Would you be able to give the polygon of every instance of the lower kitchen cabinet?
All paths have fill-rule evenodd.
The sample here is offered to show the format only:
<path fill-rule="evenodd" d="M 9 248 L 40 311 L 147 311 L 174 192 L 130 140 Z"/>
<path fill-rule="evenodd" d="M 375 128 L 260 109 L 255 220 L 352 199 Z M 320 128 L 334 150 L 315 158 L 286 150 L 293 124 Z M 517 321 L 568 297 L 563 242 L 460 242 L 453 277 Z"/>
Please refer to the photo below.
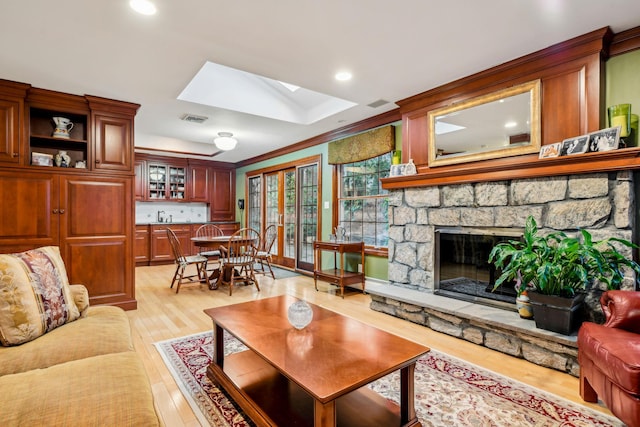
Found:
<path fill-rule="evenodd" d="M 151 234 L 150 233 L 151 243 L 150 264 L 152 265 L 169 263 L 174 261 L 174 257 L 167 234 L 166 229 L 170 228 L 175 232 L 176 236 L 180 242 L 183 249 L 184 255 L 190 255 L 190 251 L 191 243 L 190 239 L 191 235 L 191 229 L 190 224 L 183 224 L 167 223 L 165 224 L 154 224 L 150 226 Z"/>
<path fill-rule="evenodd" d="M 197 229 L 204 223 L 163 223 L 165 224 L 136 225 L 135 254 L 135 262 L 137 266 L 166 264 L 174 262 L 174 256 L 165 229 L 170 228 L 173 230 L 180 241 L 184 255 L 194 255 L 198 253 L 198 249 L 191 241 L 191 237 L 195 237 Z M 239 223 L 235 222 L 227 222 L 223 223 L 213 223 L 222 229 L 225 235 L 230 235 L 239 229 Z"/>
<path fill-rule="evenodd" d="M 135 232 L 135 259 L 136 265 L 148 265 L 150 258 L 150 231 L 148 225 L 137 225 Z"/>

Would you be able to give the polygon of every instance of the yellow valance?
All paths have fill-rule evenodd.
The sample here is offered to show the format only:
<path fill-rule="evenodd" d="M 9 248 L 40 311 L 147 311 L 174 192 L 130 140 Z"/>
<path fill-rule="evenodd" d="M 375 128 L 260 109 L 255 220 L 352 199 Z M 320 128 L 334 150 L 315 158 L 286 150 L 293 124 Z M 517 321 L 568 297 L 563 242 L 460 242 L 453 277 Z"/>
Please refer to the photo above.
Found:
<path fill-rule="evenodd" d="M 386 153 L 395 149 L 395 131 L 393 126 L 388 125 L 329 143 L 328 150 L 328 164 L 343 164 L 366 160 Z"/>

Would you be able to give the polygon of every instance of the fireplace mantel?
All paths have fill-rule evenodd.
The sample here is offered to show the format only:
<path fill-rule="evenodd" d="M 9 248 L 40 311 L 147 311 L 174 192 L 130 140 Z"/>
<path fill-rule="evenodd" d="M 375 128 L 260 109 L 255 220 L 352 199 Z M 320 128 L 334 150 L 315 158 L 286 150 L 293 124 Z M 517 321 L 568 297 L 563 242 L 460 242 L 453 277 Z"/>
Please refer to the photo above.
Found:
<path fill-rule="evenodd" d="M 415 175 L 385 178 L 381 180 L 383 189 L 398 189 L 416 187 L 444 185 L 532 178 L 600 172 L 612 172 L 640 168 L 640 147 L 634 147 L 604 152 L 598 152 L 544 159 L 539 159 L 537 154 L 518 157 L 514 166 L 514 157 L 480 162 L 472 162 L 451 167 L 441 168 L 429 168 L 428 172 Z"/>

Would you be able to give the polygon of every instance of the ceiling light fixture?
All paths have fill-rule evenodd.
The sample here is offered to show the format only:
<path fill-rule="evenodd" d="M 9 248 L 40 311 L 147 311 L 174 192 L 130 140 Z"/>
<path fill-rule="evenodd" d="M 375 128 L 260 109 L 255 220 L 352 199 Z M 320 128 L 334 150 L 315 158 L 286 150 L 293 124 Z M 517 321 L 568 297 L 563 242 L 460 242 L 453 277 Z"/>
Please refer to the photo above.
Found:
<path fill-rule="evenodd" d="M 238 141 L 234 138 L 232 133 L 228 132 L 219 132 L 218 137 L 214 139 L 214 143 L 218 149 L 225 151 L 231 150 L 235 148 Z"/>
<path fill-rule="evenodd" d="M 141 14 L 148 15 L 154 15 L 157 10 L 155 5 L 151 1 L 147 0 L 130 0 L 129 4 L 132 9 Z"/>
<path fill-rule="evenodd" d="M 342 71 L 335 74 L 335 79 L 339 81 L 347 81 L 351 79 L 352 78 L 352 74 L 350 72 L 346 71 Z"/>

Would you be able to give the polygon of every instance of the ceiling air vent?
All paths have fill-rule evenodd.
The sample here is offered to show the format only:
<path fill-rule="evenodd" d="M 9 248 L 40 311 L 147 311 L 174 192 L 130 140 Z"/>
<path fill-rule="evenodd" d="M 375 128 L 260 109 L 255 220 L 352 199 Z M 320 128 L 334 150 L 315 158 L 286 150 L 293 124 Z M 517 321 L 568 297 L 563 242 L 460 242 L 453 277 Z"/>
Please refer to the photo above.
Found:
<path fill-rule="evenodd" d="M 377 108 L 381 106 L 389 103 L 390 102 L 382 99 L 377 100 L 367 105 L 372 108 Z"/>
<path fill-rule="evenodd" d="M 209 119 L 207 118 L 209 117 L 195 115 L 193 114 L 187 114 L 189 113 L 182 115 L 181 120 L 183 120 L 188 122 L 197 123 L 202 123 Z"/>

